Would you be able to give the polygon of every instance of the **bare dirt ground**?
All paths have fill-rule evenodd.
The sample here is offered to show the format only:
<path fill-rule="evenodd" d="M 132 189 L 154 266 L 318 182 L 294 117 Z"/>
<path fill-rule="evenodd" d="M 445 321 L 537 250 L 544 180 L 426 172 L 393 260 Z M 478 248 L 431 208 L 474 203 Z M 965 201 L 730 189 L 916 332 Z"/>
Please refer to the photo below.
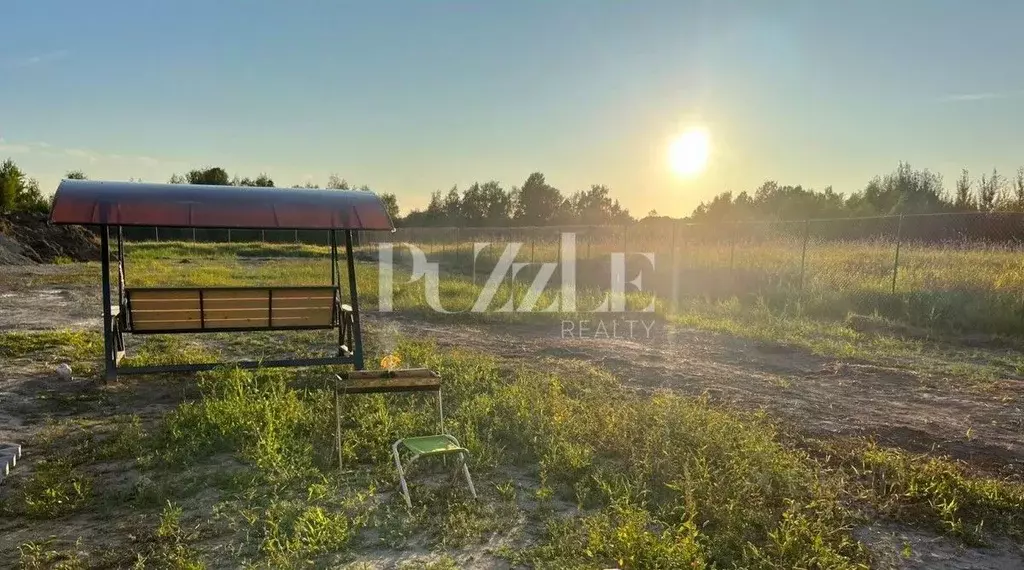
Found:
<path fill-rule="evenodd" d="M 958 384 L 957 379 L 926 376 L 912 367 L 848 361 L 702 331 L 657 325 L 648 339 L 640 328 L 638 338 L 564 337 L 560 324 L 454 324 L 430 322 L 409 316 L 367 314 L 364 320 L 369 327 L 414 337 L 435 339 L 439 345 L 494 355 L 507 360 L 527 362 L 546 357 L 583 360 L 607 370 L 638 390 L 670 390 L 692 395 L 706 394 L 715 402 L 745 410 L 763 410 L 782 423 L 811 436 L 874 436 L 882 443 L 920 452 L 937 450 L 967 461 L 974 467 L 994 475 L 1024 477 L 1024 413 L 1017 399 L 1024 380 L 1010 376 L 982 391 Z M 59 275 L 64 269 L 58 266 L 5 267 L 0 284 L 0 331 L 60 328 L 98 328 L 99 293 L 96 287 L 65 285 L 29 288 L 3 285 Z M 53 416 L 73 413 L 80 407 L 59 405 L 86 388 L 81 381 L 61 382 L 33 363 L 0 363 L 0 441 L 25 441 Z M 1024 553 L 1020 545 L 1002 544 L 993 549 L 964 549 L 947 539 L 903 528 L 878 526 L 860 530 L 859 536 L 895 568 L 1024 568 Z M 123 403 L 145 418 L 161 414 L 184 394 L 158 389 L 151 394 L 137 393 Z M 40 398 L 39 393 L 60 393 L 58 400 Z M 908 546 L 914 555 L 902 556 Z"/>

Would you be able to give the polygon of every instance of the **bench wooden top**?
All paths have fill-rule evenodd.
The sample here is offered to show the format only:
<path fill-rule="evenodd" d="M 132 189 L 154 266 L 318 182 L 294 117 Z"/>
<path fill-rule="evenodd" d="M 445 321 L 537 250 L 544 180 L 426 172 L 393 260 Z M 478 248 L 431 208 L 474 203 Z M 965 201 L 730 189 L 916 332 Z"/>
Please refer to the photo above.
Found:
<path fill-rule="evenodd" d="M 341 377 L 341 389 L 347 394 L 423 391 L 439 391 L 441 387 L 441 377 L 435 372 L 424 368 L 389 371 L 373 370 L 352 371 Z"/>

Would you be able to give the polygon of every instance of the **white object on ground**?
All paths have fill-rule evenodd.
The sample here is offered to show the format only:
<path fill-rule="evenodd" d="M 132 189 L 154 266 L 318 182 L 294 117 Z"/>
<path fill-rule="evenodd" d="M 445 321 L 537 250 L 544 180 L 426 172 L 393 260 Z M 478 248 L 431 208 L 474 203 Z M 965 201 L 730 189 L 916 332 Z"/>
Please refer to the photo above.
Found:
<path fill-rule="evenodd" d="M 9 473 L 11 468 L 15 467 L 17 460 L 21 455 L 21 448 L 20 444 L 0 444 L 0 483 Z"/>
<path fill-rule="evenodd" d="M 73 376 L 71 367 L 67 363 L 63 363 L 57 366 L 56 371 L 59 378 L 63 380 L 71 380 Z"/>

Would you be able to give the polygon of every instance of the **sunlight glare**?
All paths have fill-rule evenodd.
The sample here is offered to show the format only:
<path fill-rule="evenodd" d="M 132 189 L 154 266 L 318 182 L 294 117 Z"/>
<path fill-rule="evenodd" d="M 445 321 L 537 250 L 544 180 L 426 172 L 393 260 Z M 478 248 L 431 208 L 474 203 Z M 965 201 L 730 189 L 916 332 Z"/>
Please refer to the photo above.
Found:
<path fill-rule="evenodd" d="M 681 177 L 692 177 L 700 174 L 706 167 L 710 153 L 710 142 L 708 133 L 706 129 L 697 127 L 688 129 L 673 140 L 669 147 L 668 159 L 670 167 L 675 174 Z"/>

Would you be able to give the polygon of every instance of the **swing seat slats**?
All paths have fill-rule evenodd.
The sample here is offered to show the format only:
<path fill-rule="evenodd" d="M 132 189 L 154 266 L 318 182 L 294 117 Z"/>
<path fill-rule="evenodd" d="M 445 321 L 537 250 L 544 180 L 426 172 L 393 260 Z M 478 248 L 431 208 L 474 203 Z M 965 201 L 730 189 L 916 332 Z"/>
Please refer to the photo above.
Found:
<path fill-rule="evenodd" d="M 305 287 L 283 287 L 144 288 L 126 288 L 127 321 L 125 325 L 126 331 L 136 334 L 278 330 L 329 329 L 337 326 L 343 312 L 352 312 L 348 306 L 340 304 L 338 287 L 321 286 Z"/>

